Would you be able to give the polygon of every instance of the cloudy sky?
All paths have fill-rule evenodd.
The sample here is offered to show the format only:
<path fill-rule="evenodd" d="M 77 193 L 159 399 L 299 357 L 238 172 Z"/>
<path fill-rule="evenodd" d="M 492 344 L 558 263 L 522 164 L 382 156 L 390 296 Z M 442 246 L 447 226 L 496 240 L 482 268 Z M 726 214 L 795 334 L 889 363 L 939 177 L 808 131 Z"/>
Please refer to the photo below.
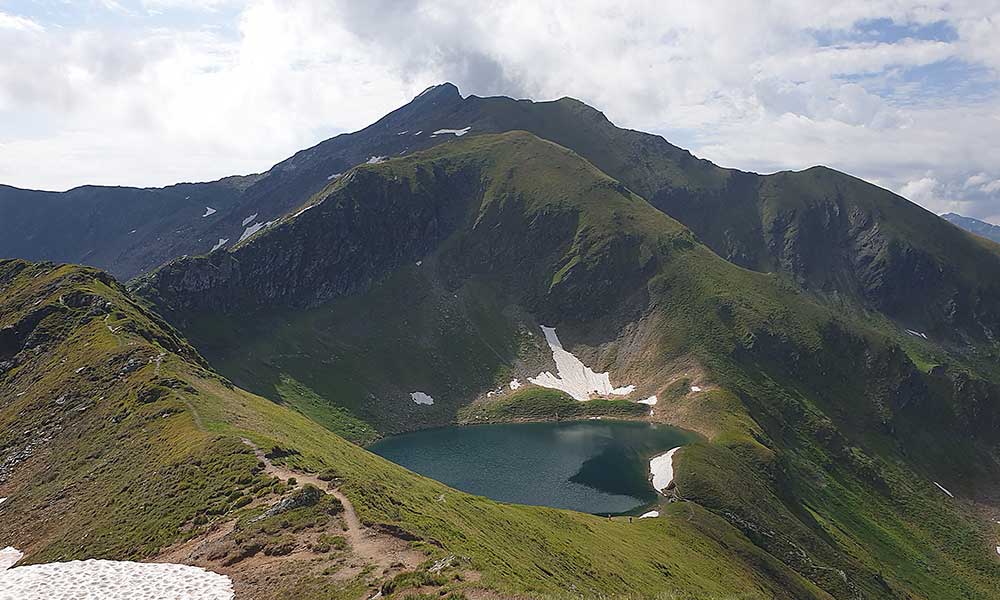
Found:
<path fill-rule="evenodd" d="M 617 124 L 656 133 L 722 165 L 763 172 L 826 164 L 888 187 L 936 212 L 954 211 L 1000 223 L 1000 0 L 842 0 L 838 2 L 719 0 L 612 3 L 583 0 L 541 2 L 261 0 L 0 0 L 0 183 L 59 191 L 85 183 L 153 186 L 261 171 L 296 151 L 335 134 L 361 128 L 434 83 L 453 81 L 463 93 L 551 99 L 571 95 L 601 109 Z"/>

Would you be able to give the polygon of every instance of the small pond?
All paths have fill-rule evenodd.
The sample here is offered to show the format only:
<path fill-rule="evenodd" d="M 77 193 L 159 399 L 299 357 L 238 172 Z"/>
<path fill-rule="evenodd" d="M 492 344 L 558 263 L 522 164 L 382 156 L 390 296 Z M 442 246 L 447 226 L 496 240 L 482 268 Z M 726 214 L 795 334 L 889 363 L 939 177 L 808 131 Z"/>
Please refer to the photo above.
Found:
<path fill-rule="evenodd" d="M 548 506 L 598 514 L 618 514 L 634 512 L 656 501 L 657 497 L 648 480 L 648 461 L 650 457 L 696 440 L 698 435 L 681 429 L 638 422 L 590 420 L 574 422 L 528 423 L 448 427 L 418 431 L 384 439 L 368 447 L 371 451 L 411 470 L 460 490 L 506 502 Z"/>

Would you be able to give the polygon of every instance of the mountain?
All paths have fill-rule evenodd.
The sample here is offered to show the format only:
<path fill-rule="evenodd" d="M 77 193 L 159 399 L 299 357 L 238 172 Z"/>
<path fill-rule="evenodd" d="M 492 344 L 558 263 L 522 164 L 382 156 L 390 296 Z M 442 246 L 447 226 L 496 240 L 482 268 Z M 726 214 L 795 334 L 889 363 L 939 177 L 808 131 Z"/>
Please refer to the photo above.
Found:
<path fill-rule="evenodd" d="M 208 369 L 200 357 L 172 328 L 138 303 L 112 277 L 90 268 L 0 260 L 0 493 L 3 497 L 0 540 L 14 542 L 26 555 L 21 564 L 95 557 L 180 562 L 205 566 L 232 578 L 238 598 L 367 598 L 377 593 L 400 598 L 419 591 L 441 597 L 517 597 L 559 594 L 570 588 L 589 596 L 619 594 L 800 599 L 829 597 L 751 541 L 723 519 L 694 504 L 670 506 L 660 518 L 636 525 L 569 511 L 498 503 L 452 490 L 377 457 L 331 433 L 309 419 L 241 389 Z"/>
<path fill-rule="evenodd" d="M 940 217 L 965 230 L 984 238 L 1000 243 L 1000 226 L 994 225 L 990 223 L 973 218 L 964 216 L 954 213 L 945 213 Z"/>
<path fill-rule="evenodd" d="M 104 214 L 91 215 L 66 226 L 52 227 L 53 215 L 78 214 L 65 208 L 75 191 L 54 195 L 44 206 L 25 193 L 10 201 L 0 191 L 0 208 L 29 212 L 0 239 L 0 255 L 90 263 L 128 279 L 180 255 L 203 255 L 217 247 L 230 248 L 261 229 L 272 226 L 355 165 L 411 153 L 462 137 L 522 130 L 567 147 L 687 227 L 717 254 L 739 266 L 765 273 L 779 273 L 834 308 L 873 313 L 893 320 L 899 329 L 916 331 L 972 349 L 978 341 L 996 339 L 1000 330 L 1000 258 L 997 247 L 976 242 L 923 209 L 890 192 L 825 167 L 763 175 L 722 168 L 668 143 L 662 137 L 616 127 L 600 112 L 570 97 L 544 103 L 500 97 L 462 96 L 453 84 L 430 87 L 411 102 L 358 132 L 336 136 L 287 159 L 260 176 L 234 179 L 242 189 L 234 196 L 216 184 L 195 184 L 204 193 L 181 210 L 176 208 L 180 194 L 161 190 L 144 191 L 171 219 L 145 215 L 115 219 L 112 232 Z M 35 243 L 46 234 L 73 248 Z M 218 212 L 202 218 L 211 203 Z M 104 188 L 94 188 L 94 195 L 104 198 Z M 81 231 L 99 231 L 80 240 Z M 114 206 L 121 202 L 104 200 L 101 206 Z"/>
<path fill-rule="evenodd" d="M 122 285 L 93 268 L 0 261 L 0 477 L 1 510 L 0 539 L 15 539 L 31 561 L 90 556 L 176 560 L 207 566 L 233 577 L 238 589 L 267 598 L 407 596 L 536 597 L 551 594 L 771 598 L 986 598 L 995 596 L 1000 432 L 997 246 L 963 232 L 894 194 L 828 168 L 764 176 L 719 168 L 655 136 L 616 127 L 598 111 L 570 98 L 548 102 L 463 96 L 448 83 L 431 89 L 364 130 L 325 141 L 252 178 L 207 184 L 234 190 L 219 210 L 176 239 L 194 248 Z M 457 492 L 377 458 L 359 447 L 385 435 L 448 424 L 560 419 L 568 415 L 675 424 L 701 435 L 674 455 L 674 481 L 659 518 L 630 524 L 567 511 L 503 504 Z M 583 393 L 567 373 L 564 394 L 538 384 L 561 380 L 567 360 L 597 393 Z M 203 246 L 215 236 L 231 240 L 213 251 Z M 177 248 L 147 250 L 166 257 Z"/>
<path fill-rule="evenodd" d="M 132 290 L 183 331 L 212 364 L 237 384 L 266 396 L 355 441 L 418 428 L 533 410 L 539 387 L 497 392 L 510 381 L 557 370 L 539 326 L 554 327 L 569 352 L 635 388 L 601 406 L 613 415 L 653 394 L 660 400 L 645 419 L 684 426 L 704 434 L 706 441 L 685 447 L 676 471 L 677 498 L 722 518 L 764 551 L 832 597 L 956 597 L 986 594 L 999 568 L 991 553 L 989 524 L 964 502 L 988 500 L 999 478 L 1000 399 L 995 370 L 932 338 L 900 331 L 891 321 L 852 311 L 833 311 L 826 301 L 783 276 L 747 270 L 720 257 L 687 228 L 568 148 L 523 131 L 468 136 L 384 162 L 356 167 L 273 226 L 226 252 L 176 260 L 133 283 Z M 415 389 L 433 398 L 433 405 L 410 401 Z M 933 482 L 968 500 L 956 503 Z"/>

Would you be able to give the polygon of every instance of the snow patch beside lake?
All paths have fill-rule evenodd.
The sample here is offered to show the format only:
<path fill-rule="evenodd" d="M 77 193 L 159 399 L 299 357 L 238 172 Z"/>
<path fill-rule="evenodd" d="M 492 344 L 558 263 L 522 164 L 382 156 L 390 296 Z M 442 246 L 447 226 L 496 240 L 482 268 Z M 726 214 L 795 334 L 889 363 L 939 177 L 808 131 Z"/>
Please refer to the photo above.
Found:
<path fill-rule="evenodd" d="M 434 405 L 434 399 L 426 393 L 419 391 L 415 391 L 410 394 L 412 401 L 417 404 L 422 405 Z"/>
<path fill-rule="evenodd" d="M 253 221 L 255 220 L 259 213 L 255 213 L 245 218 L 242 222 L 242 226 L 246 227 L 247 225 Z"/>
<path fill-rule="evenodd" d="M 202 218 L 207 217 L 217 212 L 217 210 L 211 207 L 205 206 L 206 210 L 205 214 L 202 215 Z"/>
<path fill-rule="evenodd" d="M 922 338 L 926 340 L 929 337 L 924 333 L 909 329 L 905 329 L 907 333 L 913 336 Z"/>
<path fill-rule="evenodd" d="M 639 400 L 639 403 L 647 405 L 652 406 L 656 405 L 658 400 L 657 396 L 653 395 L 643 400 Z"/>
<path fill-rule="evenodd" d="M 462 129 L 441 129 L 437 130 L 432 133 L 432 137 L 434 136 L 446 134 L 453 134 L 457 137 L 460 137 L 466 134 L 472 127 L 466 127 Z"/>
<path fill-rule="evenodd" d="M 15 548 L 8 546 L 0 550 L 0 572 L 2 572 L 12 567 L 25 555 Z M 0 583 L 3 581 L 2 573 L 0 573 Z"/>
<path fill-rule="evenodd" d="M 341 173 L 336 173 L 329 175 L 326 179 L 329 181 L 337 178 L 341 176 L 343 174 Z"/>
<path fill-rule="evenodd" d="M 366 164 L 379 164 L 389 159 L 385 156 L 371 156 L 366 162 Z"/>
<path fill-rule="evenodd" d="M 591 394 L 605 395 L 628 395 L 634 391 L 635 386 L 631 385 L 616 388 L 611 385 L 609 373 L 595 373 L 591 368 L 587 367 L 575 356 L 563 348 L 554 328 L 544 326 L 540 327 L 552 352 L 557 369 L 557 376 L 547 371 L 528 379 L 532 384 L 563 391 L 579 401 L 585 401 L 590 399 Z"/>
<path fill-rule="evenodd" d="M 951 498 L 954 498 L 954 495 L 940 484 L 936 482 L 933 482 L 935 486 L 936 486 Z"/>
<path fill-rule="evenodd" d="M 197 567 L 178 564 L 99 560 L 85 560 L 31 565 L 0 571 L 0 600 L 41 600 L 64 599 L 114 600 L 232 600 L 235 594 L 229 577 Z"/>
<path fill-rule="evenodd" d="M 230 240 L 227 238 L 219 238 L 219 241 L 214 245 L 210 251 L 211 252 L 213 252 L 225 245 Z"/>
<path fill-rule="evenodd" d="M 514 379 L 509 382 L 509 387 L 512 391 L 518 389 L 522 386 L 521 382 L 517 379 Z"/>
<path fill-rule="evenodd" d="M 653 487 L 659 492 L 663 493 L 673 482 L 674 477 L 673 472 L 673 456 L 680 447 L 672 449 L 665 453 L 652 458 L 649 464 L 652 483 Z"/>
<path fill-rule="evenodd" d="M 640 519 L 647 518 L 652 518 L 659 517 L 659 512 L 654 510 L 655 511 L 650 511 L 643 514 L 639 517 Z"/>

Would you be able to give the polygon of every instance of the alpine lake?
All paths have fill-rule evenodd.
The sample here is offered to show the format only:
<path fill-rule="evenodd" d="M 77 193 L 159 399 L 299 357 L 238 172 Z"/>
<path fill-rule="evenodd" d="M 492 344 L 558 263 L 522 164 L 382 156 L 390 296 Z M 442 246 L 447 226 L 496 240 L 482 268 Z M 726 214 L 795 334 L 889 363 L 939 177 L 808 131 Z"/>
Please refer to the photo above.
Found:
<path fill-rule="evenodd" d="M 554 507 L 596 514 L 635 514 L 655 503 L 659 497 L 649 481 L 649 459 L 668 450 L 698 440 L 698 434 L 677 428 L 640 422 L 604 420 L 457 426 L 423 430 L 386 438 L 369 446 L 369 450 L 410 470 L 463 491 L 505 502 Z"/>

